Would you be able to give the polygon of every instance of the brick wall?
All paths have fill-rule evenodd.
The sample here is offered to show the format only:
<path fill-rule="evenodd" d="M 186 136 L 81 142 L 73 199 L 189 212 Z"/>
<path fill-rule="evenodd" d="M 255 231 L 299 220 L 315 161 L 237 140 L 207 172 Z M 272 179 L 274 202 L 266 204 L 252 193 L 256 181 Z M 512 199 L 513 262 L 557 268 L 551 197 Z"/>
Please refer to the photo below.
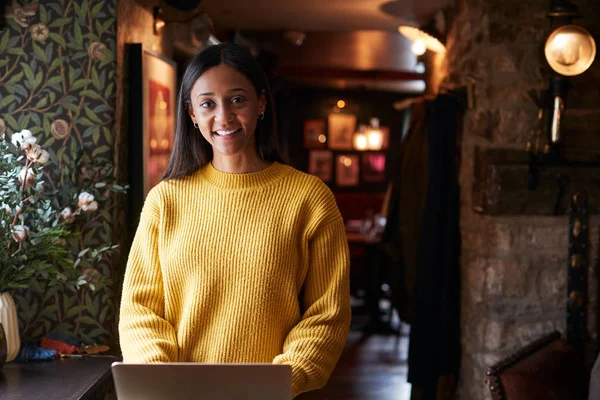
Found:
<path fill-rule="evenodd" d="M 496 148 L 523 150 L 536 120 L 537 107 L 529 97 L 528 91 L 545 89 L 547 85 L 548 71 L 541 49 L 550 27 L 545 15 L 550 5 L 548 0 L 533 0 L 528 2 L 491 0 L 460 0 L 447 42 L 447 79 L 451 84 L 465 85 L 469 74 L 476 78 L 475 95 L 475 108 L 465 112 L 460 177 L 461 195 L 462 271 L 462 341 L 463 351 L 459 399 L 490 399 L 489 392 L 484 383 L 484 372 L 487 367 L 547 332 L 557 329 L 564 333 L 566 326 L 566 307 L 568 220 L 566 216 L 507 215 L 495 216 L 481 214 L 473 210 L 472 194 L 475 171 L 475 151 Z M 600 138 L 595 122 L 600 116 L 600 67 L 597 60 L 590 70 L 573 80 L 574 88 L 570 91 L 564 120 L 566 153 L 572 160 L 597 160 L 600 153 Z M 597 340 L 597 278 L 600 219 L 594 215 L 591 219 L 589 287 L 588 328 L 592 341 Z M 600 12 L 594 0 L 581 0 L 576 3 L 585 17 L 578 21 L 600 39 Z"/>

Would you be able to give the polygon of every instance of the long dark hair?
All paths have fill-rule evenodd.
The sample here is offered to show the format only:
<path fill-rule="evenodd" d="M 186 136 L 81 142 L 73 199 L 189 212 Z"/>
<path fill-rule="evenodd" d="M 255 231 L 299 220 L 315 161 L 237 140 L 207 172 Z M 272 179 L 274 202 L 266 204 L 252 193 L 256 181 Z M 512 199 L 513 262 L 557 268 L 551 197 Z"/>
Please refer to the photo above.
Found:
<path fill-rule="evenodd" d="M 191 107 L 191 90 L 197 79 L 209 69 L 222 64 L 227 64 L 246 76 L 252 82 L 258 96 L 265 92 L 266 104 L 264 118 L 258 120 L 255 135 L 255 141 L 258 154 L 264 161 L 277 161 L 281 163 L 285 163 L 278 149 L 276 133 L 275 117 L 269 87 L 263 71 L 258 61 L 251 55 L 238 45 L 230 43 L 210 46 L 188 60 L 181 81 L 177 98 L 176 117 L 176 129 L 173 149 L 163 180 L 175 179 L 193 173 L 207 164 L 213 159 L 213 151 L 211 146 L 195 128 L 188 112 L 188 107 Z"/>

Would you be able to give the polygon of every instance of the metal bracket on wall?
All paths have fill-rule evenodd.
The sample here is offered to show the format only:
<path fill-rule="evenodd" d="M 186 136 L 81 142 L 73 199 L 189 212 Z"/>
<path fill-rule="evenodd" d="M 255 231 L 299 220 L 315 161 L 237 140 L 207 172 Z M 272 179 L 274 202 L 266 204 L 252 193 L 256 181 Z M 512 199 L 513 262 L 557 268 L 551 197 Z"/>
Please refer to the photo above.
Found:
<path fill-rule="evenodd" d="M 587 279 L 589 231 L 588 199 L 587 193 L 582 191 L 574 194 L 571 199 L 571 204 L 568 211 L 569 219 L 568 277 L 567 308 L 567 340 L 576 350 L 583 351 L 586 338 L 586 319 Z"/>

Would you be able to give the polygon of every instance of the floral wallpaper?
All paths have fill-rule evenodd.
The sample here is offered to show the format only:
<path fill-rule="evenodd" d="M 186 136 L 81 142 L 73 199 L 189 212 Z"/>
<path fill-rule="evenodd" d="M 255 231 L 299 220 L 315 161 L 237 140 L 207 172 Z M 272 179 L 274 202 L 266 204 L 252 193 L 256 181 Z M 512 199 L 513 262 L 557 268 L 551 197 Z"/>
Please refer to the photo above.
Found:
<path fill-rule="evenodd" d="M 116 0 L 45 0 L 40 2 L 26 1 L 12 1 L 6 12 L 6 26 L 0 33 L 0 135 L 28 129 L 37 137 L 37 143 L 47 150 L 59 169 L 72 168 L 77 160 L 86 159 L 112 166 L 114 144 L 116 89 Z M 77 336 L 91 342 L 102 343 L 110 342 L 113 338 L 116 308 L 114 286 L 101 286 L 94 290 L 85 289 L 75 293 L 64 291 L 57 287 L 45 287 L 33 281 L 31 288 L 14 294 L 20 320 L 21 339 L 38 338 L 50 330 Z M 95 241 L 116 242 L 113 238 L 114 203 L 109 201 L 109 206 L 91 219 L 81 240 L 93 246 Z M 110 279 L 114 273 L 113 261 L 108 259 L 86 267 L 88 274 Z"/>

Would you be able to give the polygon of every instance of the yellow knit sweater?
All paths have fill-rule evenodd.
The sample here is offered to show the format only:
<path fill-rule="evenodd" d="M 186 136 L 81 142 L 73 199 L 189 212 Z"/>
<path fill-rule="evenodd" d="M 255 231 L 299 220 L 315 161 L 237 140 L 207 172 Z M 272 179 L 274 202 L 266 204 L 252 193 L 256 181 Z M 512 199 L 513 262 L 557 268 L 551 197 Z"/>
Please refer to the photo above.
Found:
<path fill-rule="evenodd" d="M 119 323 L 120 342 L 125 363 L 167 362 L 234 363 L 266 362 L 292 365 L 294 394 L 319 388 L 325 384 L 336 364 L 344 345 L 350 324 L 349 282 L 349 255 L 343 222 L 331 192 L 318 178 L 274 162 L 270 167 L 256 173 L 230 174 L 219 172 L 210 164 L 190 176 L 160 183 L 148 194 L 130 253 L 125 275 Z"/>

